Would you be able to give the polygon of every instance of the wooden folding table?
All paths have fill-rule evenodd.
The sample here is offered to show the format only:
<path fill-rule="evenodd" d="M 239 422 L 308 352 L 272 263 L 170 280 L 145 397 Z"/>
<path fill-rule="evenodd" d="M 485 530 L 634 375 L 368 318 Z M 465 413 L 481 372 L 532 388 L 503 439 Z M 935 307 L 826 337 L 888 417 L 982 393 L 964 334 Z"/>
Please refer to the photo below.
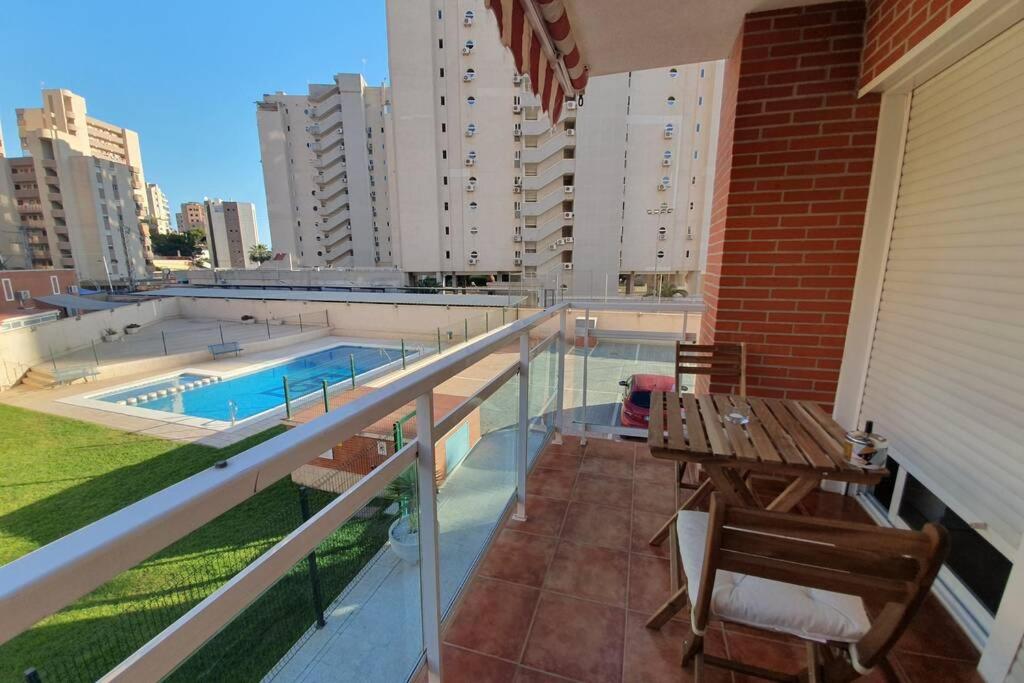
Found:
<path fill-rule="evenodd" d="M 716 490 L 728 503 L 750 507 L 763 507 L 749 485 L 749 473 L 788 480 L 790 484 L 766 506 L 768 510 L 788 511 L 826 480 L 873 485 L 888 475 L 885 469 L 865 469 L 851 464 L 844 455 L 845 430 L 814 402 L 758 398 L 744 398 L 735 395 L 715 394 L 698 396 L 652 391 L 648 444 L 652 455 L 657 458 L 700 465 L 708 478 L 683 506 Z M 738 424 L 725 418 L 737 406 L 750 418 L 746 424 Z"/>

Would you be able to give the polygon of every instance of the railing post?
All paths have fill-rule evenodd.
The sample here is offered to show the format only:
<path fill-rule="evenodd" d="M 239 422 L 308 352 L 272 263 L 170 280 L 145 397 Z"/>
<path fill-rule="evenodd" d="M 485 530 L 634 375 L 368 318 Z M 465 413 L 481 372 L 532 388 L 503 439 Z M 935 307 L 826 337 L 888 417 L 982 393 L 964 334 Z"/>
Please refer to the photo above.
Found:
<path fill-rule="evenodd" d="M 298 315 L 298 320 L 300 329 L 300 333 L 303 332 L 303 324 L 301 314 L 300 312 Z"/>
<path fill-rule="evenodd" d="M 48 349 L 50 354 L 51 359 L 51 363 L 54 370 L 56 372 L 58 368 L 56 363 L 54 354 L 52 348 L 52 346 L 48 345 Z"/>
<path fill-rule="evenodd" d="M 329 413 L 329 400 L 328 383 L 326 379 L 322 379 L 322 384 L 323 400 L 325 413 Z"/>
<path fill-rule="evenodd" d="M 489 314 L 486 310 L 485 313 L 485 332 L 489 332 Z"/>
<path fill-rule="evenodd" d="M 589 334 L 590 308 L 585 308 L 585 316 L 583 338 L 583 360 L 582 393 L 581 405 L 582 413 L 582 425 L 581 444 L 585 445 L 587 441 L 587 393 L 588 371 L 588 361 L 590 353 Z M 575 328 L 574 330 L 574 340 L 575 338 Z"/>
<path fill-rule="evenodd" d="M 441 607 L 439 546 L 439 527 L 437 511 L 437 493 L 435 481 L 435 462 L 433 412 L 433 394 L 430 390 L 416 398 L 417 430 L 417 473 L 420 525 L 420 570 L 422 623 L 428 680 L 434 683 L 442 680 L 440 645 Z"/>
<path fill-rule="evenodd" d="M 469 338 L 468 333 L 468 318 L 467 318 L 465 319 L 464 320 L 464 342 L 468 342 Z"/>
<path fill-rule="evenodd" d="M 286 410 L 286 416 L 289 420 L 292 416 L 291 413 L 289 389 L 287 376 L 282 376 L 284 398 Z"/>
<path fill-rule="evenodd" d="M 307 556 L 308 571 L 311 585 L 313 604 L 315 613 L 317 629 L 323 628 L 325 624 L 322 592 L 318 571 L 315 546 Z M 309 521 L 310 513 L 307 487 L 299 486 L 300 508 L 303 522 Z"/>
<path fill-rule="evenodd" d="M 563 413 L 565 382 L 565 371 L 567 319 L 567 310 L 563 308 L 559 315 L 559 336 L 557 340 L 557 372 L 556 407 L 555 422 L 556 426 L 555 443 L 562 443 L 562 436 L 564 432 L 564 411 Z"/>
<path fill-rule="evenodd" d="M 90 341 L 95 362 L 98 367 L 99 364 L 98 354 L 97 352 L 95 342 L 96 341 L 92 340 Z"/>
<path fill-rule="evenodd" d="M 265 320 L 268 337 L 268 340 L 271 339 L 270 321 L 269 317 L 265 319 Z"/>
<path fill-rule="evenodd" d="M 441 332 L 440 328 L 437 328 L 437 336 L 438 354 L 440 355 L 442 352 L 442 345 Z"/>
<path fill-rule="evenodd" d="M 354 358 L 354 354 L 349 354 L 350 366 L 351 384 L 352 388 L 356 388 L 356 371 Z"/>
<path fill-rule="evenodd" d="M 502 325 L 504 326 L 506 323 L 506 311 L 507 309 L 503 307 L 502 310 Z"/>
<path fill-rule="evenodd" d="M 403 370 L 406 369 L 406 351 L 404 337 L 401 341 L 401 346 L 402 366 Z"/>
<path fill-rule="evenodd" d="M 168 351 L 166 342 L 166 338 L 165 331 L 161 329 L 161 335 L 163 347 L 164 355 L 168 355 Z"/>
<path fill-rule="evenodd" d="M 515 459 L 517 486 L 517 500 L 516 509 L 511 517 L 519 521 L 526 521 L 526 489 L 528 462 L 529 440 L 529 381 L 530 347 L 528 330 L 520 335 L 519 384 L 519 427 Z"/>

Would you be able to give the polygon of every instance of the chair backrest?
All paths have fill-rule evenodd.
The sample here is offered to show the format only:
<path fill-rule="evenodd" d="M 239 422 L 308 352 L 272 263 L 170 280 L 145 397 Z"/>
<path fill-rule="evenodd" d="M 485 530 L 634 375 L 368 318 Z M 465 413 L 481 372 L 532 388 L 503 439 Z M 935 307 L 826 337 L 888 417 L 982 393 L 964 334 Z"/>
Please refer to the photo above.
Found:
<path fill-rule="evenodd" d="M 746 396 L 746 348 L 744 343 L 718 343 L 707 345 L 686 344 L 676 341 L 676 379 L 677 387 L 682 386 L 682 375 L 709 375 L 715 381 L 731 381 L 737 388 L 739 395 Z"/>
<path fill-rule="evenodd" d="M 902 634 L 927 594 L 948 552 L 947 532 L 940 525 L 926 524 L 920 532 L 731 506 L 714 494 L 710 506 L 708 535 L 699 593 L 694 608 L 694 617 L 698 624 L 707 624 L 712 590 L 716 570 L 722 570 L 779 581 L 785 583 L 846 594 L 884 603 L 883 609 L 861 640 L 851 646 L 851 654 L 862 668 L 871 668 L 881 661 Z"/>

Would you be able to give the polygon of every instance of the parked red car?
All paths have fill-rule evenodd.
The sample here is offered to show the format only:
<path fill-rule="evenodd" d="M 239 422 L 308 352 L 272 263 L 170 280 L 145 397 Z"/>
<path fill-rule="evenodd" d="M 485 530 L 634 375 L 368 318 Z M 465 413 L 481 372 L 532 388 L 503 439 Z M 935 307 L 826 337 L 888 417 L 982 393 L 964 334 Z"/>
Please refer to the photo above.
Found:
<path fill-rule="evenodd" d="M 648 426 L 650 415 L 651 391 L 675 391 L 675 379 L 670 376 L 647 374 L 634 374 L 627 380 L 623 380 L 618 383 L 624 387 L 620 420 L 622 426 L 644 428 Z"/>

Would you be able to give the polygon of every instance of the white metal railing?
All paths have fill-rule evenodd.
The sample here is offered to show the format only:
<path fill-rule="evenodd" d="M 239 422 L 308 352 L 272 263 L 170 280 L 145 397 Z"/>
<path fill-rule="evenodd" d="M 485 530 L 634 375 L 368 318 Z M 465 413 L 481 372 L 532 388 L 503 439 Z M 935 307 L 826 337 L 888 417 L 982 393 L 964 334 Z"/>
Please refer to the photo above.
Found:
<path fill-rule="evenodd" d="M 419 420 L 416 438 L 174 622 L 110 672 L 103 680 L 152 680 L 170 673 L 327 537 L 379 493 L 409 465 L 417 463 L 421 520 L 420 587 L 424 645 L 428 672 L 432 680 L 440 676 L 441 605 L 434 451 L 435 439 L 449 432 L 513 377 L 519 375 L 519 426 L 515 458 L 516 484 L 513 516 L 525 519 L 530 423 L 530 361 L 551 348 L 557 349 L 557 387 L 553 397 L 544 397 L 539 415 L 555 414 L 548 426 L 548 437 L 565 432 L 564 404 L 566 356 L 570 331 L 566 320 L 572 304 L 564 302 L 517 321 L 455 349 L 364 398 L 338 408 L 80 529 L 0 568 L 0 644 L 8 640 L 266 488 L 325 451 L 414 400 L 418 415 L 432 415 L 433 388 L 513 341 L 519 341 L 519 357 L 438 421 Z M 690 305 L 639 305 L 588 304 L 584 314 L 589 318 L 591 309 L 687 313 Z M 531 348 L 529 333 L 558 314 L 559 328 Z M 628 332 L 630 340 L 650 337 L 665 342 L 672 333 Z M 623 338 L 619 332 L 585 330 L 584 348 L 588 348 L 588 334 L 611 339 Z M 584 354 L 584 411 L 586 404 L 587 359 Z"/>

